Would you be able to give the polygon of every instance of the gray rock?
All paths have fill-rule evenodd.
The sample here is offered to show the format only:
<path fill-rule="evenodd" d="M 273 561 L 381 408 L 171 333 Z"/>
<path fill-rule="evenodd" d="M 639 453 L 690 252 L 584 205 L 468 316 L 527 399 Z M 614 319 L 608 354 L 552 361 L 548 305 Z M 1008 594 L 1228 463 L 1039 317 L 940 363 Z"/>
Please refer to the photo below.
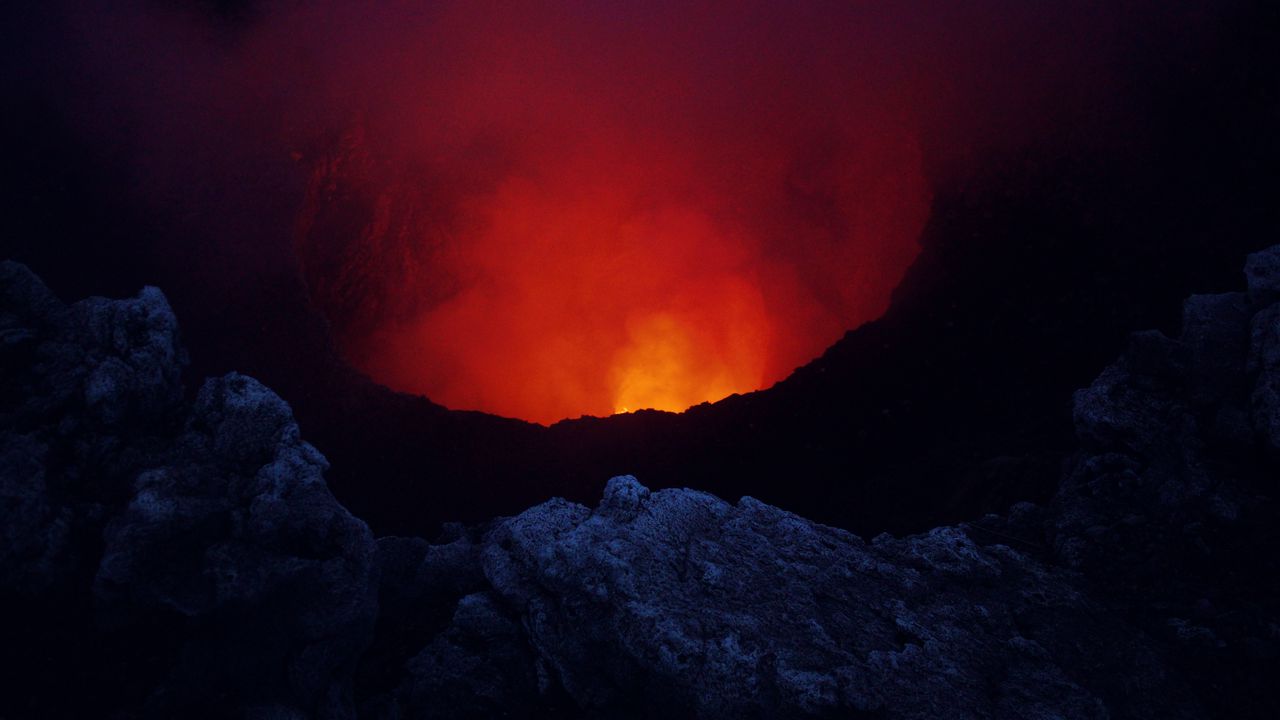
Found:
<path fill-rule="evenodd" d="M 1179 338 L 1137 332 L 1124 355 L 1074 398 L 1078 445 L 1053 501 L 910 537 L 866 540 L 745 497 L 734 504 L 691 489 L 652 492 L 629 475 L 611 479 L 596 509 L 557 499 L 478 527 L 449 526 L 434 544 L 418 538 L 374 538 L 330 494 L 322 477 L 328 463 L 301 435 L 287 404 L 255 380 L 235 373 L 206 381 L 192 402 L 183 394 L 177 325 L 161 293 L 149 288 L 132 300 L 62 304 L 22 266 L 0 264 L 0 577 L 10 621 L 5 659 L 42 660 L 92 690 L 95 706 L 121 717 L 351 718 L 393 718 L 564 717 L 1193 718 L 1209 715 L 1271 717 L 1264 671 L 1280 658 L 1273 469 L 1259 450 L 1280 448 L 1280 249 L 1250 258 L 1250 292 L 1189 298 Z M 27 698 L 19 675 L 11 707 L 43 707 L 46 716 L 75 715 L 75 694 L 52 691 Z"/>
<path fill-rule="evenodd" d="M 1280 544 L 1270 495 L 1275 492 L 1274 467 L 1265 462 L 1266 450 L 1274 459 L 1280 451 L 1280 305 L 1270 304 L 1277 279 L 1274 263 L 1279 254 L 1275 249 L 1249 258 L 1250 304 L 1238 293 L 1193 297 L 1185 304 L 1182 334 L 1174 341 L 1152 332 L 1136 334 L 1127 352 L 1075 397 L 1074 415 L 1080 443 L 1045 518 L 1055 561 L 1083 572 L 1093 587 L 1092 597 L 1128 616 L 1150 636 L 1170 645 L 1163 653 L 1177 659 L 1198 682 L 1202 699 L 1216 708 L 1248 707 L 1252 717 L 1273 715 L 1278 702 L 1264 693 L 1240 690 L 1238 684 L 1255 673 L 1252 660 L 1241 666 L 1240 647 L 1264 657 L 1271 651 L 1259 642 L 1277 613 L 1276 550 Z M 1233 708 L 1226 716 L 1242 716 L 1246 713 Z"/>
<path fill-rule="evenodd" d="M 353 718 L 352 672 L 371 636 L 376 607 L 375 545 L 368 528 L 339 505 L 323 483 L 324 457 L 301 439 L 288 405 L 256 381 L 236 374 L 207 381 L 193 404 L 185 398 L 180 377 L 186 360 L 174 315 L 160 291 L 149 287 L 129 301 L 92 298 L 68 306 L 60 302 L 24 266 L 0 263 L 0 555 L 5 607 L 24 607 L 24 616 L 7 618 L 5 658 L 57 657 L 76 685 L 88 685 L 102 712 L 148 717 L 231 716 Z M 35 699 L 47 715 L 76 714 L 76 692 Z M 66 629 L 79 637 L 79 644 L 58 645 Z M 25 682 L 16 679 L 13 693 L 23 693 Z"/>
<path fill-rule="evenodd" d="M 735 505 L 690 489 L 650 492 L 629 476 L 612 479 L 597 510 L 554 500 L 494 526 L 485 539 L 484 568 L 497 594 L 518 614 L 539 657 L 578 705 L 603 717 L 854 717 L 864 713 L 886 718 L 997 717 L 1108 717 L 1108 704 L 1126 709 L 1130 717 L 1194 717 L 1194 706 L 1174 703 L 1180 695 L 1139 633 L 1118 623 L 1088 602 L 1072 573 L 1051 569 L 1004 545 L 978 546 L 956 527 L 900 540 L 883 536 L 870 543 L 745 497 Z M 1107 674 L 1145 665 L 1150 690 L 1139 697 L 1111 696 Z M 1082 645 L 1089 645 L 1092 669 L 1082 672 L 1078 654 Z"/>
<path fill-rule="evenodd" d="M 63 304 L 24 265 L 0 262 L 0 399 L 0 527 L 0 576 L 18 592 L 38 595 L 56 587 L 66 590 L 84 560 L 71 540 L 99 533 L 106 504 L 121 499 L 139 468 L 151 455 L 147 437 L 179 414 L 182 395 L 181 373 L 185 358 L 177 341 L 177 322 L 161 292 L 147 287 L 135 299 L 111 301 L 93 297 L 70 306 Z"/>
<path fill-rule="evenodd" d="M 371 531 L 334 500 L 321 476 L 328 463 L 311 445 L 301 441 L 287 404 L 251 378 L 233 374 L 205 382 L 192 411 L 188 430 L 178 438 L 174 462 L 139 474 L 129 505 L 106 526 L 104 551 L 94 583 L 94 599 L 106 623 L 135 623 L 151 613 L 176 613 L 198 627 L 182 642 L 181 659 L 166 682 L 150 697 L 149 713 L 160 716 L 189 713 L 217 702 L 246 708 L 265 702 L 310 716 L 332 718 L 355 716 L 349 676 L 371 635 L 376 612 L 376 569 Z"/>
<path fill-rule="evenodd" d="M 181 369 L 185 362 L 185 355 L 179 343 L 177 321 L 163 294 L 155 287 L 146 287 L 132 300 L 111 300 L 92 298 L 74 304 L 72 311 L 85 351 L 86 376 L 83 387 L 84 402 L 90 417 L 106 425 L 144 422 L 168 414 L 182 399 Z"/>

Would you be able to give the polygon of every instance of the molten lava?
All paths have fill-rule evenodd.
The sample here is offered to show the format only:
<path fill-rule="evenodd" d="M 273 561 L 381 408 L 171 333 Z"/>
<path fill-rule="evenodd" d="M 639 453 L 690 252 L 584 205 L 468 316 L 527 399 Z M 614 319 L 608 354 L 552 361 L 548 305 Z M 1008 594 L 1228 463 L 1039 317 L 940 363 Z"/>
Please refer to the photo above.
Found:
<path fill-rule="evenodd" d="M 431 71 L 396 80 L 397 104 L 372 108 L 309 158 L 315 170 L 299 221 L 298 248 L 313 301 L 328 316 L 345 357 L 378 382 L 460 409 L 474 409 L 541 422 L 649 408 L 678 411 L 699 403 L 766 387 L 816 356 L 849 329 L 884 312 L 891 291 L 915 255 L 929 199 L 914 131 L 890 95 L 853 69 L 847 35 L 829 34 L 805 13 L 725 13 L 663 25 L 661 43 L 609 17 L 506 12 L 478 24 L 463 4 L 432 19 Z M 405 61 L 383 60 L 402 74 Z"/>

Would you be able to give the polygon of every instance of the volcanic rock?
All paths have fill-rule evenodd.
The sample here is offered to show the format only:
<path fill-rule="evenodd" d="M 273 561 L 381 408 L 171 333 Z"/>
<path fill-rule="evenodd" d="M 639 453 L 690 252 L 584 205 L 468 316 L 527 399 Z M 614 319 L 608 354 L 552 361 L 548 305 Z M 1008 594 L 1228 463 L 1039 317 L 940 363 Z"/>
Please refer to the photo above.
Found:
<path fill-rule="evenodd" d="M 194 402 L 185 401 L 181 379 L 184 357 L 178 341 L 176 321 L 161 291 L 148 287 L 132 300 L 90 299 L 64 306 L 25 268 L 7 262 L 0 269 L 0 336 L 4 339 L 0 433 L 0 525 L 3 529 L 0 570 L 5 586 L 5 667 L 28 667 L 8 682 L 0 716 L 64 716 L 92 706 L 104 717 L 112 710 L 131 717 L 269 716 L 352 717 L 351 674 L 372 632 L 376 594 L 375 545 L 369 529 L 336 502 L 323 482 L 324 458 L 301 438 L 288 406 L 255 380 L 234 374 L 206 381 Z M 49 657 L 52 667 L 30 659 Z"/>
<path fill-rule="evenodd" d="M 234 373 L 206 381 L 193 398 L 184 393 L 177 323 L 160 291 L 148 288 L 132 300 L 61 303 L 21 265 L 0 265 L 0 579 L 0 660 L 14 670 L 0 700 L 0 716 L 392 718 L 570 717 L 1117 718 L 1273 717 L 1280 709 L 1268 680 L 1280 670 L 1275 463 L 1280 412 L 1280 304 L 1264 290 L 1269 253 L 1250 259 L 1251 292 L 1192 297 L 1179 336 L 1137 332 L 1124 355 L 1074 398 L 1077 445 L 1053 500 L 910 536 L 865 539 L 744 496 L 732 502 L 689 488 L 651 491 L 630 475 L 610 479 L 596 508 L 558 499 L 475 526 L 448 525 L 438 538 L 374 537 L 325 487 L 326 459 L 303 439 L 288 405 L 256 380 Z"/>

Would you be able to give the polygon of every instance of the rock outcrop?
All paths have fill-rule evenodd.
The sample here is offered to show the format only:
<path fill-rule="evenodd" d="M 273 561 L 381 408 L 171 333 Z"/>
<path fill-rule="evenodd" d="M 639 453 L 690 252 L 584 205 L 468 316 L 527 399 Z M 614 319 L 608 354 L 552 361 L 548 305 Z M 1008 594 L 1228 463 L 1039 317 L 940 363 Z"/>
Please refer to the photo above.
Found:
<path fill-rule="evenodd" d="M 1230 716 L 1244 716 L 1244 707 L 1265 706 L 1259 717 L 1280 713 L 1275 691 L 1264 678 L 1280 673 L 1280 509 L 1276 506 L 1277 480 L 1280 368 L 1280 246 L 1251 256 L 1246 269 L 1248 292 L 1193 296 L 1185 302 L 1181 332 L 1175 340 L 1153 331 L 1134 333 L 1128 351 L 1075 397 L 1074 418 L 1080 445 L 1049 508 L 1047 533 L 1055 562 L 1086 574 L 1096 598 L 1130 617 L 1136 627 L 1171 644 L 1168 654 L 1196 684 L 1213 708 L 1231 708 Z"/>
<path fill-rule="evenodd" d="M 0 657 L 14 671 L 0 696 L 2 717 L 479 718 L 483 717 L 912 718 L 1140 718 L 1273 717 L 1280 709 L 1268 680 L 1280 671 L 1275 462 L 1280 456 L 1280 266 L 1279 249 L 1249 259 L 1249 292 L 1190 298 L 1179 338 L 1138 332 L 1125 355 L 1076 396 L 1074 418 L 1080 442 L 1053 501 L 909 537 L 862 538 L 745 497 L 732 503 L 692 489 L 649 490 L 629 475 L 611 479 L 597 508 L 557 499 L 477 527 L 448 526 L 440 538 L 375 538 L 325 488 L 325 458 L 303 440 L 287 404 L 251 378 L 232 373 L 185 395 L 178 326 L 160 291 L 148 289 L 132 300 L 61 303 L 21 265 L 0 265 L 0 600 L 4 609 Z"/>
<path fill-rule="evenodd" d="M 604 717 L 650 716 L 747 717 L 1109 717 L 1108 707 L 1130 706 L 1133 717 L 1196 717 L 1194 711 L 1144 638 L 1086 599 L 1073 572 L 1047 567 L 1007 545 L 978 546 L 962 528 L 946 527 L 903 540 L 882 536 L 870 542 L 744 497 L 735 505 L 690 489 L 649 492 L 632 477 L 613 478 L 596 510 L 553 500 L 492 528 L 482 552 L 485 574 L 506 607 L 517 608 L 531 645 L 577 704 Z M 1116 675 L 1137 676 L 1142 692 L 1127 699 L 1108 686 Z"/>
<path fill-rule="evenodd" d="M 324 458 L 301 438 L 287 404 L 253 379 L 234 374 L 205 381 L 193 403 L 184 399 L 176 321 L 160 291 L 149 287 L 132 300 L 90 299 L 65 307 L 23 266 L 0 265 L 0 338 L 3 344 L 3 407 L 0 411 L 1 573 L 5 583 L 5 667 L 14 669 L 0 701 L 4 717 L 100 715 L 159 717 L 239 716 L 340 718 L 353 716 L 351 674 L 371 635 L 376 609 L 375 544 L 368 528 L 339 505 L 323 483 Z"/>

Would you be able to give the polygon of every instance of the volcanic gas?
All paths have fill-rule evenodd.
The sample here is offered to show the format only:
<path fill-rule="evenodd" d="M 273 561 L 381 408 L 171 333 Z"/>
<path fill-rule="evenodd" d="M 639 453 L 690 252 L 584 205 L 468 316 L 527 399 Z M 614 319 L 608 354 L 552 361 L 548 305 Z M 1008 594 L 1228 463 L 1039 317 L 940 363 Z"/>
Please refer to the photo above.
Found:
<path fill-rule="evenodd" d="M 309 155 L 313 178 L 298 224 L 297 246 L 314 303 L 329 317 L 345 357 L 376 381 L 444 404 L 541 422 L 649 408 L 675 411 L 770 385 L 823 351 L 845 331 L 884 312 L 890 292 L 914 257 L 929 198 L 915 135 L 900 109 L 851 68 L 847 38 L 821 33 L 803 13 L 775 18 L 758 12 L 687 19 L 693 28 L 668 27 L 650 36 L 604 17 L 503 14 L 478 27 L 468 14 L 435 18 L 434 73 L 410 84 L 399 113 L 363 113 Z"/>
<path fill-rule="evenodd" d="M 1154 0 L 1114 10 L 1112 4 L 913 1 L 894 4 L 760 0 L 649 0 L 633 3 L 560 0 L 213 3 L 242 7 L 211 21 L 204 3 L 102 2 L 71 2 L 50 30 L 65 48 L 48 65 L 83 94 L 64 109 L 111 157 L 129 158 L 119 183 L 160 229 L 146 256 L 189 277 L 191 303 L 218 315 L 242 304 L 262 312 L 259 289 L 293 286 L 299 264 L 312 306 L 324 316 L 345 360 L 380 383 L 459 409 L 476 409 L 541 422 L 651 407 L 672 410 L 767 386 L 823 352 L 846 331 L 881 314 L 916 250 L 934 187 L 951 187 L 973 167 L 1076 136 L 1122 137 L 1125 147 L 1141 132 L 1094 132 L 1132 79 L 1122 71 L 1132 37 L 1151 36 Z"/>

